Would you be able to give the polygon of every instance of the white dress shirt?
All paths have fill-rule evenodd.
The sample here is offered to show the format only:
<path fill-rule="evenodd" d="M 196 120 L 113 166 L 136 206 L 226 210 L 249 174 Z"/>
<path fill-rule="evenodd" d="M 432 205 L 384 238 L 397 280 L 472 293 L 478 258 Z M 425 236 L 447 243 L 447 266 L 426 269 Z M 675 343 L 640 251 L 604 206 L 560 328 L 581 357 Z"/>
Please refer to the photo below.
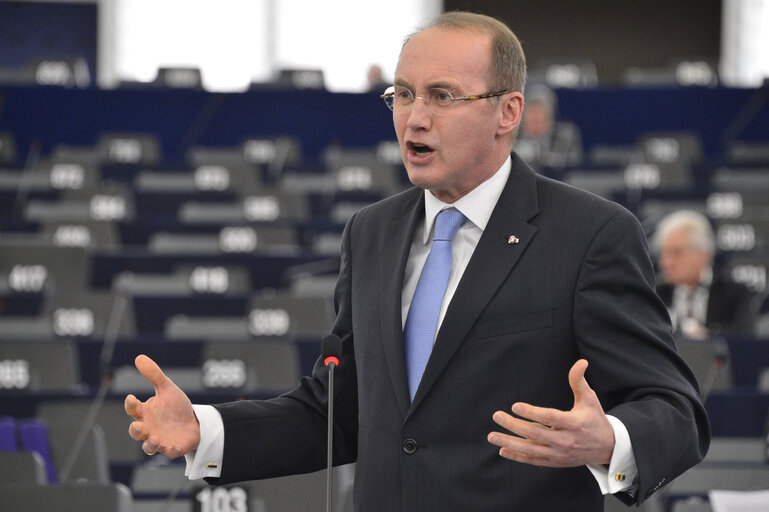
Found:
<path fill-rule="evenodd" d="M 425 190 L 425 221 L 416 229 L 405 271 L 402 293 L 402 322 L 404 326 L 418 280 L 432 245 L 432 232 L 435 219 L 441 210 L 454 207 L 468 219 L 459 229 L 452 240 L 452 265 L 447 286 L 439 316 L 437 334 L 454 293 L 510 175 L 511 161 L 509 156 L 500 169 L 489 178 L 451 205 L 442 202 Z M 223 457 L 224 433 L 221 417 L 213 406 L 194 405 L 194 409 L 200 423 L 201 441 L 197 451 L 186 455 L 187 465 L 186 474 L 190 479 L 219 476 Z M 637 468 L 628 431 L 622 422 L 615 417 L 607 415 L 614 432 L 615 445 L 610 465 L 587 466 L 596 480 L 603 494 L 615 493 L 632 488 L 637 475 Z"/>

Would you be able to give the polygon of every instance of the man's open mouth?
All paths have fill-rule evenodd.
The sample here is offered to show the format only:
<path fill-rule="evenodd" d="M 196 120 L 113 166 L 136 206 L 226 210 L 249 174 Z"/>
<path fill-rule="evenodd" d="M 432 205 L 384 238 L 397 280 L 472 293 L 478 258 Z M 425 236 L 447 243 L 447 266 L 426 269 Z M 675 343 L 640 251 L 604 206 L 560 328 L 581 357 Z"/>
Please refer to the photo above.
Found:
<path fill-rule="evenodd" d="M 408 149 L 416 154 L 416 156 L 425 156 L 434 151 L 432 148 L 424 144 L 418 143 L 408 142 L 407 145 Z"/>

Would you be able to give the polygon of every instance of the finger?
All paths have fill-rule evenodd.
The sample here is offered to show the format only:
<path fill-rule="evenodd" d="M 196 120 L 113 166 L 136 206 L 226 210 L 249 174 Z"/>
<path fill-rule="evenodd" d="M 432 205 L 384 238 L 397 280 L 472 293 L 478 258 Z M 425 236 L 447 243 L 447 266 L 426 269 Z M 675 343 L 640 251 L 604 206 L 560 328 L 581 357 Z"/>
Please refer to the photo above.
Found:
<path fill-rule="evenodd" d="M 574 419 L 569 412 L 563 411 L 557 409 L 534 406 L 526 403 L 518 402 L 513 405 L 512 410 L 515 414 L 519 416 L 552 428 L 565 429 L 574 428 Z"/>
<path fill-rule="evenodd" d="M 158 443 L 152 440 L 146 439 L 142 445 L 142 449 L 146 455 L 153 455 L 157 452 L 158 448 Z"/>
<path fill-rule="evenodd" d="M 129 426 L 128 432 L 130 437 L 136 440 L 144 440 L 147 438 L 147 434 L 144 430 L 144 424 L 141 422 L 132 422 Z"/>
<path fill-rule="evenodd" d="M 510 458 L 510 456 L 515 457 L 518 459 L 524 458 L 531 459 L 546 459 L 551 450 L 547 447 L 538 444 L 529 440 L 496 432 L 493 432 L 488 435 L 487 442 L 500 447 L 500 455 Z M 506 456 L 502 451 L 508 452 Z"/>
<path fill-rule="evenodd" d="M 564 467 L 570 465 L 561 458 L 558 452 L 551 447 L 540 445 L 529 440 L 518 438 L 513 436 L 509 436 L 496 432 L 491 432 L 487 438 L 490 443 L 500 447 L 499 452 L 500 457 L 519 462 L 538 466 L 549 467 Z"/>
<path fill-rule="evenodd" d="M 151 359 L 145 355 L 141 354 L 135 358 L 135 365 L 139 372 L 152 383 L 156 390 L 170 382 L 170 380 L 163 372 L 157 364 Z"/>
<path fill-rule="evenodd" d="M 579 402 L 587 400 L 591 400 L 594 396 L 593 390 L 590 387 L 585 378 L 585 372 L 588 366 L 588 361 L 584 359 L 580 359 L 571 367 L 569 374 L 569 383 L 575 398 L 575 405 Z"/>
<path fill-rule="evenodd" d="M 133 394 L 129 394 L 126 398 L 124 402 L 124 406 L 126 413 L 135 419 L 140 420 L 142 419 L 142 412 L 143 406 L 142 402 L 137 399 Z"/>
<path fill-rule="evenodd" d="M 502 427 L 517 435 L 529 440 L 542 444 L 551 444 L 552 430 L 542 424 L 516 418 L 501 411 L 497 411 L 493 416 L 493 420 Z"/>

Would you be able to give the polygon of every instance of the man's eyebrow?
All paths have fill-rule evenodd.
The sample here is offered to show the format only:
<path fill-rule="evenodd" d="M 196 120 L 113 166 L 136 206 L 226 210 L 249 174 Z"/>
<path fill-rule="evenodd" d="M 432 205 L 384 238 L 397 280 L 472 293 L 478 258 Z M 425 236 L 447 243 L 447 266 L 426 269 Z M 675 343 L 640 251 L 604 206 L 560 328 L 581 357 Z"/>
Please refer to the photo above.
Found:
<path fill-rule="evenodd" d="M 440 81 L 429 84 L 426 88 L 429 89 L 445 89 L 452 92 L 455 92 L 459 90 L 456 85 L 448 82 L 443 81 Z M 394 85 L 401 86 L 413 91 L 414 89 L 405 79 L 401 78 L 396 78 L 394 81 Z"/>
<path fill-rule="evenodd" d="M 410 90 L 412 89 L 410 85 L 407 81 L 401 78 L 396 78 L 394 81 L 394 85 L 401 86 L 406 88 Z"/>

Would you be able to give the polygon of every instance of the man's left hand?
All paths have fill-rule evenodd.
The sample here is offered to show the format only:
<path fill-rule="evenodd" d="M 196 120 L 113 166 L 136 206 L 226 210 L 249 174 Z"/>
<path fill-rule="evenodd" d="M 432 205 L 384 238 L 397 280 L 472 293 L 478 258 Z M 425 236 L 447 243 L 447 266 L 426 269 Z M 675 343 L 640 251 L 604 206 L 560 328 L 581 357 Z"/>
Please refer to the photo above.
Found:
<path fill-rule="evenodd" d="M 574 364 L 569 373 L 569 383 L 574 395 L 574 407 L 569 411 L 539 407 L 519 402 L 513 405 L 512 410 L 520 419 L 501 411 L 494 413 L 493 420 L 516 436 L 495 432 L 488 434 L 488 442 L 500 447 L 499 455 L 508 459 L 537 466 L 558 467 L 610 464 L 615 442 L 613 429 L 605 414 L 596 394 L 588 384 L 584 376 L 589 363 L 582 358 Z"/>

